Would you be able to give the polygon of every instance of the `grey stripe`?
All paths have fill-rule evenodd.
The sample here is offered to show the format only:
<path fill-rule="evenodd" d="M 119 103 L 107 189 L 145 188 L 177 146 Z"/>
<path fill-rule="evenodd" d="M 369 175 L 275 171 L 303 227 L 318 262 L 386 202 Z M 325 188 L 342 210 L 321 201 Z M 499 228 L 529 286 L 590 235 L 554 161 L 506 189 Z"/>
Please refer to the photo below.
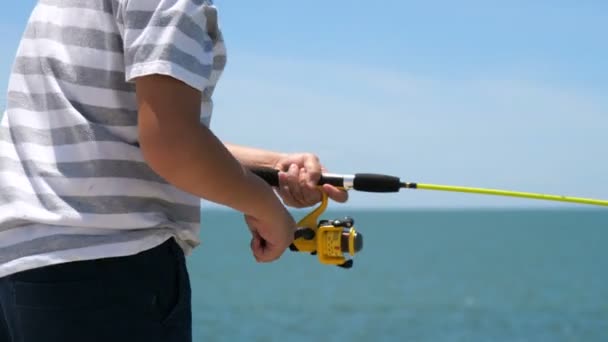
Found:
<path fill-rule="evenodd" d="M 212 96 L 215 90 L 215 87 L 213 86 L 209 86 L 205 88 L 202 93 L 202 98 L 203 102 L 207 102 L 212 103 Z"/>
<path fill-rule="evenodd" d="M 205 5 L 213 5 L 213 0 L 191 0 L 191 2 L 198 6 Z"/>
<path fill-rule="evenodd" d="M 217 9 L 213 7 L 206 7 L 204 11 L 206 19 L 206 27 L 209 37 L 215 42 L 220 41 L 221 37 L 218 27 L 218 20 Z"/>
<path fill-rule="evenodd" d="M 12 71 L 17 74 L 24 75 L 48 75 L 63 81 L 69 82 L 77 85 L 115 90 L 132 93 L 135 97 L 135 88 L 134 84 L 125 82 L 125 76 L 124 72 L 118 71 L 112 71 L 68 64 L 52 57 L 28 57 L 20 56 L 16 58 Z"/>
<path fill-rule="evenodd" d="M 210 52 L 213 47 L 213 43 L 200 25 L 193 21 L 191 17 L 185 13 L 174 11 L 164 11 L 160 12 L 144 11 L 127 11 L 125 18 L 126 20 L 125 25 L 126 29 L 142 30 L 148 27 L 175 27 L 185 35 L 197 42 L 206 52 Z"/>
<path fill-rule="evenodd" d="M 223 43 L 225 42 L 223 34 L 223 31 L 219 29 L 219 26 L 217 29 L 217 33 L 216 42 L 220 42 Z"/>
<path fill-rule="evenodd" d="M 33 223 L 30 221 L 21 219 L 8 216 L 10 217 L 7 218 L 5 214 L 0 220 L 0 232 L 2 232 L 28 225 L 30 225 Z"/>
<path fill-rule="evenodd" d="M 133 126 L 137 125 L 137 121 L 138 113 L 136 109 L 124 108 L 108 108 L 86 104 L 76 101 L 66 99 L 64 94 L 49 93 L 45 94 L 33 94 L 13 91 L 9 91 L 7 99 L 8 109 L 13 108 L 18 108 L 31 111 L 42 112 L 73 109 L 78 112 L 90 122 L 110 126 Z M 133 103 L 134 108 L 136 108 L 135 97 L 126 103 Z"/>
<path fill-rule="evenodd" d="M 118 0 L 39 0 L 39 3 L 56 7 L 63 8 L 80 8 L 97 10 L 102 11 L 106 13 L 113 13 L 113 8 L 118 8 Z"/>
<path fill-rule="evenodd" d="M 132 65 L 140 63 L 145 63 L 151 60 L 164 60 L 173 62 L 179 65 L 188 71 L 205 78 L 209 77 L 213 65 L 206 65 L 201 63 L 199 59 L 181 50 L 173 44 L 168 44 L 166 45 L 143 45 L 127 51 L 127 65 Z"/>
<path fill-rule="evenodd" d="M 159 183 L 160 184 L 168 184 L 165 180 L 154 172 L 146 163 L 126 160 L 91 160 L 84 162 L 74 162 L 48 163 L 36 162 L 29 160 L 19 161 L 4 157 L 0 157 L 0 165 L 3 170 L 18 172 L 24 172 L 25 175 L 30 177 L 35 176 L 47 177 L 52 178 L 56 177 L 61 178 L 122 178 L 135 179 Z"/>
<path fill-rule="evenodd" d="M 73 196 L 60 196 L 53 194 L 40 194 L 34 195 L 22 192 L 21 190 L 11 187 L 5 187 L 0 189 L 0 205 L 9 204 L 15 201 L 22 201 L 26 203 L 36 204 L 40 203 L 46 210 L 59 213 L 76 211 L 85 214 L 133 214 L 134 212 L 143 213 L 157 213 L 161 215 L 166 215 L 171 221 L 178 222 L 189 222 L 194 223 L 199 222 L 200 212 L 199 206 L 174 203 L 164 200 L 156 198 L 137 197 L 129 196 L 97 196 L 93 197 Z"/>
<path fill-rule="evenodd" d="M 213 64 L 213 69 L 216 70 L 223 70 L 225 67 L 227 63 L 227 56 L 225 55 L 217 55 L 214 57 Z"/>
<path fill-rule="evenodd" d="M 14 143 L 31 143 L 46 146 L 57 146 L 75 144 L 92 141 L 117 142 L 125 142 L 124 140 L 110 132 L 106 127 L 99 125 L 90 125 L 80 125 L 50 129 L 39 129 L 22 126 L 0 127 L 0 140 L 7 141 L 9 135 Z"/>
<path fill-rule="evenodd" d="M 28 26 L 24 34 L 25 37 L 30 39 L 41 38 L 53 40 L 61 43 L 65 45 L 69 45 L 121 53 L 123 49 L 122 39 L 118 33 L 105 32 L 100 30 L 83 28 L 66 26 L 61 26 L 48 22 L 43 23 L 39 22 L 31 22 Z"/>
<path fill-rule="evenodd" d="M 27 110 L 43 112 L 44 111 L 50 111 L 70 108 L 70 104 L 63 94 L 53 93 L 39 94 L 18 92 L 9 90 L 7 99 L 8 107 L 22 108 Z"/>
<path fill-rule="evenodd" d="M 59 251 L 116 243 L 120 243 L 139 240 L 148 236 L 155 235 L 160 235 L 168 230 L 159 228 L 157 229 L 133 230 L 121 232 L 120 234 L 104 235 L 58 235 L 43 237 L 8 246 L 0 249 L 0 264 L 28 256 Z"/>

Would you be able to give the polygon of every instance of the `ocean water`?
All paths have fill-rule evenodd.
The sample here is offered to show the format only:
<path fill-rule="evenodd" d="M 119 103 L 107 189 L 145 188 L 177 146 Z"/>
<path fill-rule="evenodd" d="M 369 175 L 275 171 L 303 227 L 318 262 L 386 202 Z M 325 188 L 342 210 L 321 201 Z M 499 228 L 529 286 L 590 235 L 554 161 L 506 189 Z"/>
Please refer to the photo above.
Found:
<path fill-rule="evenodd" d="M 320 264 L 314 256 L 289 251 L 275 264 L 255 264 L 249 249 L 249 234 L 240 214 L 226 211 L 203 211 L 202 244 L 188 260 L 192 282 L 194 341 L 548 341 L 608 341 L 608 210 L 427 210 L 417 211 L 335 210 L 324 213 L 323 218 L 353 217 L 357 228 L 364 236 L 364 249 L 354 258 L 354 267 L 348 270 Z M 305 212 L 295 211 L 294 215 L 299 219 Z"/>

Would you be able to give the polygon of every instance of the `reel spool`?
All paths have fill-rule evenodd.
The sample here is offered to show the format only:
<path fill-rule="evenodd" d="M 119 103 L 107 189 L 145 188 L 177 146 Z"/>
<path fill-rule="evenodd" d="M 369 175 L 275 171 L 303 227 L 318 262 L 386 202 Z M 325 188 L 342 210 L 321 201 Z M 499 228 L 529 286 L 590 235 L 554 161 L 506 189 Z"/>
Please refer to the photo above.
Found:
<path fill-rule="evenodd" d="M 326 208 L 328 199 L 326 194 L 323 194 L 321 204 L 309 214 L 299 221 L 297 225 L 303 228 L 298 228 L 295 233 L 294 241 L 290 247 L 290 251 L 309 253 L 317 256 L 320 263 L 330 265 L 335 265 L 344 268 L 351 268 L 353 265 L 353 258 L 355 254 L 361 251 L 363 247 L 363 235 L 356 230 L 354 226 L 354 219 L 350 217 L 346 217 L 342 219 L 326 220 L 320 220 L 319 218 Z"/>

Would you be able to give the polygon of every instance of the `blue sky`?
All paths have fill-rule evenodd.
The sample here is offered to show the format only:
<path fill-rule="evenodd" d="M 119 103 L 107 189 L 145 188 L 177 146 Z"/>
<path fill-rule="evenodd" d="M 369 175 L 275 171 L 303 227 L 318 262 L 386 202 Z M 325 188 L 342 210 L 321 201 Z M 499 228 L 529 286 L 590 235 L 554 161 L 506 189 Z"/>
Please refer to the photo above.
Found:
<path fill-rule="evenodd" d="M 397 175 L 408 181 L 497 188 L 587 197 L 608 198 L 608 95 L 608 2 L 602 1 L 416 1 L 269 1 L 260 2 L 216 0 L 229 54 L 227 69 L 216 93 L 216 106 L 211 127 L 223 140 L 283 151 L 308 151 L 317 153 L 331 171 L 340 173 L 375 172 Z M 391 194 L 352 193 L 348 207 L 531 207 L 564 205 L 551 202 L 464 194 L 414 191 Z M 33 2 L 23 0 L 2 11 L 0 26 L 4 50 L 0 55 L 0 85 L 5 90 L 14 51 Z"/>

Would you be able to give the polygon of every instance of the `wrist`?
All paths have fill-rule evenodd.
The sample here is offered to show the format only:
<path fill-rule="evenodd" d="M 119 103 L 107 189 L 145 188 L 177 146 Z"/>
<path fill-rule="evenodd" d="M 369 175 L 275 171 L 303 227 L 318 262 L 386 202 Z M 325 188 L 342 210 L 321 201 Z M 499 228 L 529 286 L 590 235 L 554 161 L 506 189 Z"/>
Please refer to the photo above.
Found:
<path fill-rule="evenodd" d="M 256 217 L 268 217 L 276 214 L 277 211 L 285 209 L 282 202 L 275 192 L 274 189 L 259 177 L 251 172 L 247 172 L 247 178 L 248 189 L 245 191 L 251 196 L 248 196 L 248 203 L 245 210 L 245 213 Z"/>
<path fill-rule="evenodd" d="M 246 167 L 261 167 L 276 168 L 281 159 L 285 158 L 288 154 L 269 150 L 261 149 L 226 143 L 225 145 L 227 148 L 240 163 Z"/>

